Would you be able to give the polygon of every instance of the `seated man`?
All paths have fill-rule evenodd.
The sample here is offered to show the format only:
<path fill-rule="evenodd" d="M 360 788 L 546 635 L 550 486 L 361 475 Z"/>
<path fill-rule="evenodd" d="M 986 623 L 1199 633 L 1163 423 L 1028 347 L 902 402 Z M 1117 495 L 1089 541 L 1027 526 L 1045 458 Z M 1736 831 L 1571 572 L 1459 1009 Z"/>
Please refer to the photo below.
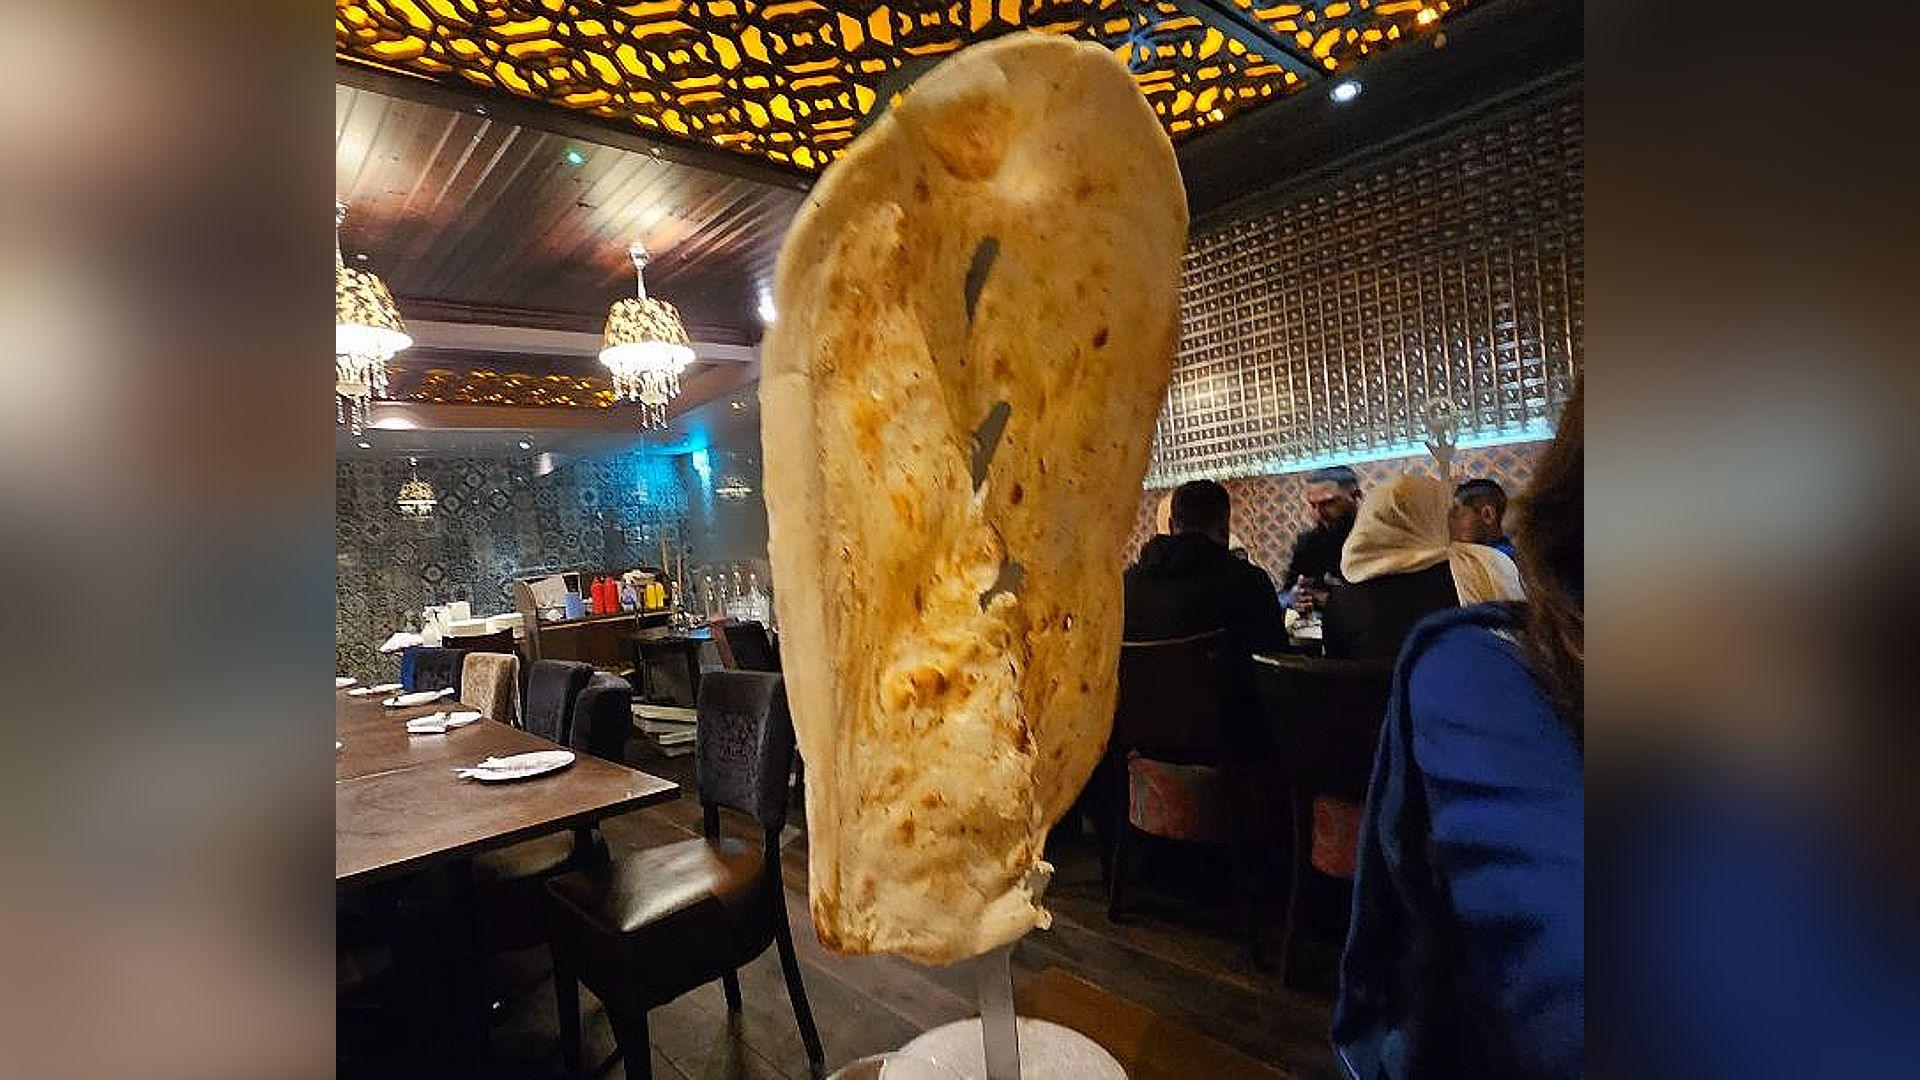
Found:
<path fill-rule="evenodd" d="M 1229 550 L 1231 503 L 1227 489 L 1210 479 L 1183 484 L 1173 493 L 1169 519 L 1170 532 L 1151 539 L 1125 574 L 1123 640 L 1131 642 L 1167 640 L 1225 629 L 1228 668 L 1221 694 L 1229 711 L 1228 750 L 1238 760 L 1241 782 L 1231 793 L 1239 817 L 1252 830 L 1263 831 L 1280 819 L 1272 803 L 1281 789 L 1270 773 L 1272 746 L 1254 690 L 1252 652 L 1288 650 L 1282 610 L 1270 575 Z M 1110 820 L 1111 807 L 1102 808 L 1111 787 L 1109 758 L 1088 786 L 1097 824 Z"/>
<path fill-rule="evenodd" d="M 1124 639 L 1130 641 L 1164 640 L 1225 628 L 1237 652 L 1284 648 L 1287 642 L 1281 608 L 1268 573 L 1231 553 L 1228 546 L 1231 500 L 1225 488 L 1210 479 L 1182 484 L 1173 494 L 1170 517 L 1171 533 L 1150 539 L 1125 575 Z"/>
<path fill-rule="evenodd" d="M 1298 535 L 1290 556 L 1283 583 L 1285 588 L 1279 603 L 1305 615 L 1326 603 L 1329 588 L 1341 581 L 1340 571 L 1341 551 L 1352 528 L 1361 496 L 1357 474 L 1348 466 L 1332 466 L 1314 471 L 1307 476 L 1304 487 L 1306 499 L 1316 526 Z"/>
<path fill-rule="evenodd" d="M 1453 506 L 1449 516 L 1450 535 L 1453 540 L 1490 546 L 1512 558 L 1516 555 L 1514 545 L 1504 532 L 1503 519 L 1507 504 L 1507 496 L 1500 484 L 1488 478 L 1474 478 L 1461 483 L 1455 489 Z"/>

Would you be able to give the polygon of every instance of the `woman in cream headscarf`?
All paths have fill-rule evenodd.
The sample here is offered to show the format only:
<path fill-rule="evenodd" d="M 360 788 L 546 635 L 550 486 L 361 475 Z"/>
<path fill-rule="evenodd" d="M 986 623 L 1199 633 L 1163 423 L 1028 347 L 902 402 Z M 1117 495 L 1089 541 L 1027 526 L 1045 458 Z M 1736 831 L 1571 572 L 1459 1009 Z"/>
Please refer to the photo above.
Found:
<path fill-rule="evenodd" d="M 1517 568 L 1511 559 L 1492 547 L 1450 540 L 1448 522 L 1452 490 L 1438 479 L 1404 474 L 1370 492 L 1360 505 L 1352 531 L 1343 548 L 1341 568 L 1348 585 L 1336 589 L 1326 609 L 1325 642 L 1329 655 L 1357 658 L 1392 659 L 1412 626 L 1428 614 L 1450 606 L 1523 599 Z"/>

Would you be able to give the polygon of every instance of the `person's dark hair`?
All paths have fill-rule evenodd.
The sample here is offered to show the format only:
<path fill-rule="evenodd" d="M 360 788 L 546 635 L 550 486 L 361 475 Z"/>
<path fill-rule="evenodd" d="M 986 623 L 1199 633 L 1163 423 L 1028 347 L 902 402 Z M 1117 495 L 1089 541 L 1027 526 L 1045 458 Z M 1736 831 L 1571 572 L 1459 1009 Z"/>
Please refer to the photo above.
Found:
<path fill-rule="evenodd" d="M 1227 490 L 1217 482 L 1203 479 L 1181 484 L 1173 493 L 1170 510 L 1170 526 L 1174 533 L 1197 532 L 1228 534 L 1232 501 Z"/>
<path fill-rule="evenodd" d="M 1544 453 L 1525 492 L 1516 500 L 1518 566 L 1527 601 L 1528 623 L 1525 638 L 1530 662 L 1565 720 L 1578 737 L 1584 735 L 1584 548 L 1583 381 L 1562 413 L 1557 436 Z"/>
<path fill-rule="evenodd" d="M 1357 489 L 1359 485 L 1359 479 L 1352 467 L 1337 465 L 1317 469 L 1308 474 L 1306 483 L 1335 483 L 1350 490 Z"/>
<path fill-rule="evenodd" d="M 1455 488 L 1454 497 L 1457 503 L 1468 506 L 1487 504 L 1493 505 L 1497 515 L 1504 515 L 1508 504 L 1508 497 L 1499 483 L 1489 478 L 1472 478 L 1461 483 Z"/>

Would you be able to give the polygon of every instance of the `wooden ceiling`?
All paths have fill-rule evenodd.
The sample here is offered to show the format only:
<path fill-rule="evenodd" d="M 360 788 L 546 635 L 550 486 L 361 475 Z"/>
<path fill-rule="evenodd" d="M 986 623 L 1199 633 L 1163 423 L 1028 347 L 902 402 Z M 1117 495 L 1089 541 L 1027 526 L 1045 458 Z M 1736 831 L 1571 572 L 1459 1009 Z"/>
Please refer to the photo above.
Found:
<path fill-rule="evenodd" d="M 639 238 L 653 255 L 646 274 L 649 291 L 678 305 L 696 341 L 754 341 L 761 331 L 755 311 L 760 289 L 770 285 L 777 248 L 802 197 L 798 191 L 684 165 L 638 150 L 618 148 L 514 123 L 482 105 L 455 108 L 341 84 L 336 89 L 336 193 L 350 205 L 340 243 L 350 263 L 374 270 L 387 282 L 404 317 L 598 331 L 611 301 L 633 293 L 633 277 L 626 247 Z"/>

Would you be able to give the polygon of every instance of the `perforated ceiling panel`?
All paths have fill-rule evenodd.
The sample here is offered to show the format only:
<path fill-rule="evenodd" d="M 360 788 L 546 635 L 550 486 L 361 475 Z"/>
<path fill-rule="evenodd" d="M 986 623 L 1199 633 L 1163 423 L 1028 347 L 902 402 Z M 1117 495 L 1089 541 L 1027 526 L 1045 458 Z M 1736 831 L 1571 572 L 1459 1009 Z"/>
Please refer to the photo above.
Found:
<path fill-rule="evenodd" d="M 724 147 L 805 171 L 816 171 L 842 151 L 865 119 L 928 62 L 965 45 L 1018 29 L 1067 34 L 1105 44 L 1125 60 L 1171 135 L 1178 138 L 1349 65 L 1372 51 L 1436 28 L 1471 0 L 1410 0 L 1257 4 L 1250 0 L 956 0 L 944 3 L 849 0 L 673 0 L 620 4 L 580 0 L 337 0 L 336 47 L 340 59 L 508 93 L 581 111 L 644 130 Z"/>

